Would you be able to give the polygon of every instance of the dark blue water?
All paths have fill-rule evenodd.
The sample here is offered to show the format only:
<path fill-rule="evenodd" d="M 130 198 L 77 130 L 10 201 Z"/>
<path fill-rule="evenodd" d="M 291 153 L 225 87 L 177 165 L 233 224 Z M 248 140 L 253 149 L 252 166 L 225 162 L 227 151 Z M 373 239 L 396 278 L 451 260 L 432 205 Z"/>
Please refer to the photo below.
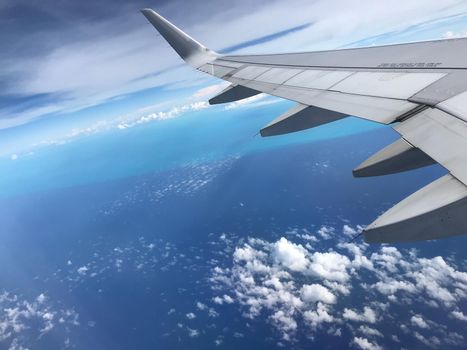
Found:
<path fill-rule="evenodd" d="M 226 234 L 235 246 L 250 236 L 274 242 L 292 227 L 316 230 L 322 225 L 339 227 L 348 222 L 365 225 L 396 202 L 443 174 L 444 170 L 437 166 L 382 178 L 354 179 L 350 170 L 375 151 L 395 139 L 395 134 L 386 128 L 336 139 L 307 142 L 245 153 L 231 152 L 202 161 L 184 162 L 152 173 L 147 167 L 139 174 L 112 179 L 93 172 L 110 166 L 113 173 L 127 172 L 116 163 L 84 166 L 101 181 L 80 184 L 65 178 L 44 188 L 35 184 L 36 192 L 8 196 L 0 201 L 1 242 L 0 253 L 0 284 L 3 289 L 30 300 L 45 292 L 54 308 L 72 308 L 79 316 L 79 325 L 57 323 L 53 330 L 38 338 L 35 328 L 20 333 L 21 343 L 36 349 L 59 349 L 67 345 L 79 349 L 162 349 L 215 348 L 217 340 L 220 348 L 230 349 L 247 348 L 269 349 L 281 342 L 288 348 L 347 348 L 353 336 L 345 327 L 340 337 L 332 337 L 322 330 L 311 340 L 305 326 L 301 326 L 293 341 L 284 343 L 279 332 L 261 316 L 252 320 L 244 317 L 242 308 L 235 304 L 215 305 L 211 299 L 219 293 L 212 289 L 209 280 L 214 266 L 231 266 L 232 260 L 231 247 L 222 246 L 221 234 Z M 446 240 L 400 245 L 401 250 L 417 249 L 421 257 L 448 256 L 460 269 L 465 262 L 466 236 Z M 400 331 L 396 318 L 405 317 L 411 312 L 403 305 L 395 305 L 377 328 L 385 334 L 398 334 L 408 348 L 424 347 Z M 462 324 L 449 318 L 442 310 L 417 305 L 413 306 L 414 312 L 423 314 L 462 334 Z M 371 302 L 361 286 L 355 286 L 356 290 L 339 302 L 350 307 L 361 308 Z M 216 316 L 196 308 L 197 301 L 215 310 Z M 337 243 L 332 240 L 316 243 L 323 250 Z M 378 341 L 390 347 L 397 346 L 389 339 Z M 145 157 L 152 152 L 160 158 L 152 144 Z M 465 311 L 467 306 L 464 299 L 457 306 Z M 13 336 L 0 343 L 8 347 Z M 362 272 L 361 280 L 374 278 Z M 369 247 L 369 253 L 378 251 L 379 247 Z M 192 312 L 196 315 L 193 320 L 186 316 Z"/>

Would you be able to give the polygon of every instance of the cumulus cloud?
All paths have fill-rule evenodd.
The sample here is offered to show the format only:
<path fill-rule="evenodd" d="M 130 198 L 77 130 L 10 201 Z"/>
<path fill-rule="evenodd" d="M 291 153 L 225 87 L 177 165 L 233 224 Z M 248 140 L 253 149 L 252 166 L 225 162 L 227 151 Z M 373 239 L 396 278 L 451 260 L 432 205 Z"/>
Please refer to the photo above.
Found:
<path fill-rule="evenodd" d="M 310 302 L 314 303 L 320 301 L 327 304 L 334 304 L 336 301 L 336 296 L 327 288 L 321 285 L 317 284 L 313 284 L 309 285 L 304 285 L 301 290 L 301 294 L 303 301 Z"/>
<path fill-rule="evenodd" d="M 429 328 L 429 326 L 427 322 L 425 321 L 421 315 L 414 315 L 416 316 L 412 316 L 410 321 L 411 321 L 412 324 L 420 328 L 425 328 L 423 329 Z"/>
<path fill-rule="evenodd" d="M 88 270 L 89 270 L 87 266 L 82 266 L 77 269 L 77 273 L 83 276 L 86 275 Z"/>
<path fill-rule="evenodd" d="M 382 348 L 378 345 L 376 343 L 372 343 L 365 338 L 360 337 L 356 337 L 353 339 L 353 343 L 359 347 L 360 349 L 367 350 L 381 350 Z"/>
<path fill-rule="evenodd" d="M 455 311 L 451 311 L 453 312 L 451 313 L 453 317 L 459 320 L 466 321 L 467 323 L 467 315 L 465 315 L 462 311 L 454 310 Z"/>
<path fill-rule="evenodd" d="M 399 249 L 389 246 L 381 246 L 376 249 L 369 249 L 365 243 L 345 243 L 345 236 L 335 235 L 336 230 L 327 230 L 338 243 L 333 241 L 329 248 L 323 248 L 323 240 L 309 244 L 308 233 L 300 229 L 288 230 L 288 239 L 283 237 L 271 242 L 253 237 L 237 245 L 233 241 L 219 240 L 226 246 L 226 253 L 233 256 L 232 266 L 227 267 L 215 266 L 209 279 L 215 295 L 213 303 L 223 304 L 226 291 L 233 295 L 233 303 L 241 306 L 245 317 L 255 319 L 263 315 L 281 333 L 283 340 L 292 340 L 295 333 L 302 329 L 311 339 L 327 325 L 328 334 L 339 334 L 337 325 L 347 328 L 353 336 L 352 344 L 363 349 L 380 349 L 378 342 L 386 338 L 378 328 L 379 322 L 392 323 L 396 319 L 404 337 L 411 336 L 416 340 L 457 346 L 465 341 L 463 335 L 455 332 L 448 333 L 445 326 L 436 325 L 422 314 L 428 305 L 445 309 L 452 319 L 466 320 L 457 303 L 466 299 L 467 282 L 466 275 L 440 257 L 418 257 L 417 251 Z M 433 340 L 415 332 L 411 328 L 428 329 L 435 334 Z M 400 305 L 410 305 L 411 313 L 407 315 L 400 312 Z M 358 227 L 349 225 L 348 232 L 358 232 Z M 395 343 L 400 335 L 392 333 L 391 338 Z M 395 314 L 394 319 L 385 317 L 386 314 Z"/>
<path fill-rule="evenodd" d="M 194 338 L 194 337 L 198 337 L 200 333 L 197 329 L 192 329 L 188 327 L 188 329 L 187 327 L 189 337 Z"/>
<path fill-rule="evenodd" d="M 62 308 L 58 306 L 43 293 L 39 294 L 32 302 L 19 296 L 5 291 L 0 294 L 0 345 L 5 346 L 10 349 L 26 349 L 34 346 L 34 341 L 38 338 L 44 337 L 58 327 L 62 330 L 66 328 L 75 327 L 79 325 L 78 319 L 79 315 L 72 309 Z"/>
<path fill-rule="evenodd" d="M 405 291 L 411 293 L 415 293 L 417 290 L 416 286 L 413 283 L 405 281 L 400 281 L 392 279 L 388 279 L 384 281 L 379 281 L 372 286 L 377 289 L 380 293 L 388 295 L 392 295 L 396 293 L 398 291 Z"/>
<path fill-rule="evenodd" d="M 289 269 L 293 271 L 303 271 L 307 268 L 308 262 L 306 249 L 299 245 L 290 242 L 286 238 L 282 237 L 274 246 L 273 255 L 276 261 Z"/>
<path fill-rule="evenodd" d="M 327 226 L 321 226 L 317 232 L 317 233 L 321 238 L 326 239 L 330 239 L 335 232 L 335 230 L 333 227 Z"/>
<path fill-rule="evenodd" d="M 358 312 L 352 309 L 345 308 L 342 316 L 346 319 L 353 321 L 360 322 L 375 323 L 377 320 L 377 316 L 374 310 L 369 307 L 365 306 L 363 311 L 362 313 L 358 313 Z"/>
<path fill-rule="evenodd" d="M 304 318 L 307 323 L 309 323 L 312 328 L 312 329 L 316 329 L 320 324 L 327 323 L 332 323 L 334 320 L 334 316 L 330 315 L 328 307 L 325 304 L 318 302 L 316 309 L 317 310 L 308 310 L 304 312 Z"/>
<path fill-rule="evenodd" d="M 349 275 L 347 270 L 351 264 L 350 260 L 344 255 L 334 252 L 327 252 L 323 253 L 319 252 L 314 252 L 311 257 L 310 270 L 309 272 L 326 280 L 341 282 L 345 282 L 349 279 Z"/>
<path fill-rule="evenodd" d="M 373 328 L 369 327 L 365 325 L 363 325 L 359 327 L 359 331 L 366 335 L 366 336 L 370 336 L 379 337 L 383 338 L 384 336 L 381 332 Z"/>

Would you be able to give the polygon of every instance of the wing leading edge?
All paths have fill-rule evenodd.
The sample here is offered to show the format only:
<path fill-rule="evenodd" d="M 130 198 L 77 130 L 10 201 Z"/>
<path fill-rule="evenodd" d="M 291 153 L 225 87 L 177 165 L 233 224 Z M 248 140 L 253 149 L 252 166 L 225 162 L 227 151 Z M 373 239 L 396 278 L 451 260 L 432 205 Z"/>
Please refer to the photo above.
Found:
<path fill-rule="evenodd" d="M 266 55 L 223 56 L 205 47 L 151 9 L 145 9 L 141 12 L 184 60 L 196 69 L 230 82 L 232 85 L 210 100 L 211 104 L 229 102 L 264 93 L 295 101 L 297 105 L 260 130 L 264 137 L 294 132 L 319 126 L 351 115 L 380 123 L 389 124 L 401 135 L 401 139 L 371 157 L 353 170 L 356 177 L 384 175 L 426 166 L 437 162 L 448 170 L 448 174 L 430 184 L 398 203 L 367 227 L 363 232 L 366 242 L 377 243 L 402 242 L 442 238 L 467 233 L 467 221 L 464 217 L 467 206 L 467 39 L 443 40 L 375 47 L 316 52 Z"/>

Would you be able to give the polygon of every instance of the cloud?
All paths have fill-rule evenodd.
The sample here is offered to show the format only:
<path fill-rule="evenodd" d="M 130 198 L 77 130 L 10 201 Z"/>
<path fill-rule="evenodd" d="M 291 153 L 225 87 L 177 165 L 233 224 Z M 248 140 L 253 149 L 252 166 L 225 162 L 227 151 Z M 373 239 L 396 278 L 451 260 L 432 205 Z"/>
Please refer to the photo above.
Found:
<path fill-rule="evenodd" d="M 420 328 L 424 328 L 425 329 L 429 328 L 429 326 L 426 321 L 425 321 L 421 315 L 415 315 L 417 316 L 412 316 L 410 321 L 411 321 L 412 324 Z"/>
<path fill-rule="evenodd" d="M 87 274 L 88 270 L 89 270 L 87 266 L 82 266 L 77 269 L 78 274 L 83 275 L 83 276 Z"/>
<path fill-rule="evenodd" d="M 345 224 L 342 231 L 345 235 L 352 237 L 359 233 L 359 231 L 356 231 L 358 230 L 354 228 L 349 225 Z"/>
<path fill-rule="evenodd" d="M 376 337 L 380 337 L 383 338 L 384 336 L 381 332 L 373 328 L 369 327 L 365 325 L 363 325 L 359 327 L 359 331 L 368 336 L 372 337 L 372 336 Z"/>
<path fill-rule="evenodd" d="M 350 260 L 344 255 L 334 252 L 327 252 L 323 253 L 319 252 L 315 252 L 311 257 L 310 269 L 310 273 L 320 277 L 327 280 L 339 282 L 346 282 L 349 277 L 347 270 L 351 264 Z"/>
<path fill-rule="evenodd" d="M 194 313 L 190 312 L 191 313 L 187 313 L 186 316 L 187 318 L 191 320 L 196 318 L 196 315 Z"/>
<path fill-rule="evenodd" d="M 34 347 L 34 342 L 39 338 L 45 337 L 56 329 L 65 330 L 79 325 L 78 319 L 79 315 L 72 308 L 68 309 L 60 307 L 44 293 L 39 294 L 34 300 L 29 300 L 25 299 L 20 296 L 5 291 L 0 294 L 0 344 L 11 349 L 24 349 Z M 50 335 L 56 341 L 60 342 L 59 337 L 57 340 L 57 334 Z M 64 345 L 67 339 L 63 339 Z"/>
<path fill-rule="evenodd" d="M 230 84 L 227 82 L 223 81 L 220 83 L 216 84 L 207 86 L 200 89 L 193 94 L 193 98 L 198 99 L 211 98 L 213 97 L 228 86 Z"/>
<path fill-rule="evenodd" d="M 364 309 L 362 313 L 358 313 L 357 311 L 351 309 L 345 308 L 342 316 L 346 319 L 353 321 L 360 322 L 372 323 L 376 323 L 377 319 L 377 316 L 374 310 L 369 307 L 364 307 Z"/>
<path fill-rule="evenodd" d="M 312 329 L 317 329 L 321 324 L 326 323 L 331 323 L 335 320 L 333 316 L 329 313 L 329 309 L 325 304 L 318 302 L 317 305 L 316 310 L 308 310 L 303 313 L 305 322 L 309 323 Z"/>
<path fill-rule="evenodd" d="M 458 38 L 467 37 L 467 30 L 463 30 L 465 31 L 456 32 L 452 31 L 447 31 L 443 34 L 443 38 L 445 39 L 449 39 Z"/>
<path fill-rule="evenodd" d="M 200 333 L 197 329 L 192 329 L 188 327 L 187 328 L 189 337 L 194 338 L 194 337 L 198 337 Z"/>
<path fill-rule="evenodd" d="M 3 53 L 0 57 L 3 69 L 0 74 L 4 95 L 13 101 L 0 111 L 0 127 L 4 128 L 29 122 L 45 115 L 68 113 L 107 102 L 119 97 L 130 98 L 134 93 L 155 87 L 186 87 L 194 83 L 198 86 L 211 84 L 212 79 L 182 65 L 181 61 L 156 32 L 138 12 L 140 2 L 109 4 L 105 2 L 93 5 L 93 12 L 70 9 L 80 4 L 59 7 L 49 0 L 41 4 L 40 10 L 35 3 L 21 1 L 20 5 L 27 9 L 20 12 L 17 21 L 4 21 L 22 24 L 7 28 Z M 240 52 L 266 52 L 299 51 L 339 47 L 364 38 L 389 32 L 398 33 L 410 27 L 437 21 L 442 17 L 465 12 L 467 5 L 456 0 L 436 1 L 408 1 L 395 6 L 388 0 L 377 1 L 361 0 L 351 6 L 344 0 L 318 1 L 294 0 L 290 2 L 270 1 L 267 6 L 244 1 L 233 3 L 224 0 L 193 5 L 179 0 L 159 6 L 162 13 L 200 41 L 215 49 L 237 46 Z M 11 40 L 15 37 L 23 37 L 21 41 Z M 184 16 L 180 15 L 180 8 L 184 8 Z M 267 41 L 256 39 L 269 36 Z M 39 102 L 30 103 L 39 96 Z M 236 103 L 227 108 L 235 108 Z"/>
<path fill-rule="evenodd" d="M 353 339 L 353 343 L 357 345 L 360 348 L 364 350 L 381 350 L 382 348 L 378 345 L 374 343 L 372 343 L 365 338 L 360 337 L 356 337 Z"/>
<path fill-rule="evenodd" d="M 317 284 L 313 284 L 309 285 L 304 285 L 301 290 L 301 296 L 303 301 L 314 303 L 319 301 L 328 304 L 334 304 L 336 301 L 336 296 L 327 288 L 321 285 Z"/>
<path fill-rule="evenodd" d="M 390 279 L 383 281 L 379 281 L 372 286 L 380 292 L 380 293 L 388 295 L 392 295 L 396 293 L 398 291 L 405 291 L 410 293 L 414 293 L 418 291 L 416 287 L 413 283 L 405 281 L 401 281 Z"/>
<path fill-rule="evenodd" d="M 335 230 L 333 227 L 327 226 L 322 226 L 316 233 L 324 239 L 330 239 L 335 232 Z"/>
<path fill-rule="evenodd" d="M 247 105 L 251 105 L 255 107 L 260 106 L 259 101 L 267 97 L 267 95 L 265 94 L 259 94 L 254 96 L 253 96 L 240 100 L 233 102 L 231 102 L 225 105 L 225 110 L 237 109 L 238 108 Z"/>
<path fill-rule="evenodd" d="M 466 321 L 467 323 L 467 315 L 466 315 L 461 311 L 456 310 L 452 311 L 451 315 L 455 318 L 459 320 Z"/>
<path fill-rule="evenodd" d="M 361 348 L 380 349 L 379 342 L 387 339 L 378 327 L 394 327 L 401 330 L 402 334 L 392 334 L 390 339 L 412 336 L 414 340 L 457 346 L 465 341 L 462 334 L 447 331 L 447 326 L 427 320 L 425 313 L 427 306 L 441 308 L 452 318 L 464 320 L 465 316 L 459 308 L 467 297 L 467 281 L 465 273 L 440 257 L 419 257 L 417 251 L 401 249 L 385 245 L 371 249 L 365 243 L 347 242 L 346 235 L 333 234 L 333 241 L 328 245 L 329 240 L 319 240 L 310 244 L 304 229 L 295 228 L 287 230 L 287 238 L 283 237 L 271 241 L 255 238 L 237 244 L 231 240 L 219 239 L 219 244 L 226 245 L 224 254 L 232 254 L 232 266 L 215 266 L 209 279 L 214 295 L 213 304 L 223 304 L 225 292 L 234 295 L 232 305 L 239 305 L 244 316 L 249 319 L 258 319 L 264 316 L 280 333 L 283 340 L 292 342 L 296 334 L 302 332 L 308 337 L 313 338 L 326 328 L 329 335 L 342 333 L 337 326 L 346 328 L 352 336 L 350 340 L 353 345 Z M 411 328 L 430 329 L 434 338 L 425 338 Z M 358 232 L 359 227 L 348 225 L 347 232 Z M 336 228 L 327 230 L 337 233 Z M 414 311 L 403 313 L 409 308 Z M 391 314 L 391 318 L 383 316 Z"/>
<path fill-rule="evenodd" d="M 307 268 L 308 262 L 306 255 L 307 255 L 307 252 L 302 246 L 292 243 L 283 237 L 279 241 L 275 243 L 273 252 L 273 256 L 276 262 L 280 264 L 293 271 L 303 271 Z"/>

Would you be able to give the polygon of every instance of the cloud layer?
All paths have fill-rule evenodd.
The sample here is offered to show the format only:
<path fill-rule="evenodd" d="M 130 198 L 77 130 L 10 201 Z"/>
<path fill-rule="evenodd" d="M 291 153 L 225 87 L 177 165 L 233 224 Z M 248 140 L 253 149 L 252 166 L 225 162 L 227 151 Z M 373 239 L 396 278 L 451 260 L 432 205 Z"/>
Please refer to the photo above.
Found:
<path fill-rule="evenodd" d="M 449 346 L 459 347 L 465 340 L 463 335 L 451 330 L 445 325 L 426 316 L 426 310 L 441 310 L 461 325 L 467 318 L 458 308 L 467 298 L 467 273 L 459 270 L 440 256 L 429 258 L 419 257 L 416 250 L 407 251 L 388 246 L 383 246 L 374 250 L 364 243 L 348 243 L 345 238 L 349 231 L 358 232 L 359 228 L 346 225 L 340 230 L 322 227 L 314 234 L 296 230 L 274 242 L 252 238 L 234 248 L 232 266 L 215 266 L 210 281 L 214 291 L 228 296 L 233 302 L 241 307 L 246 318 L 253 319 L 264 317 L 277 329 L 284 341 L 291 342 L 300 334 L 305 334 L 310 338 L 326 333 L 338 337 L 345 331 L 352 334 L 350 346 L 365 349 L 379 349 L 388 344 L 396 348 L 401 338 L 430 347 Z M 338 245 L 333 248 L 322 249 L 315 243 L 320 232 L 325 232 Z M 401 314 L 401 307 L 407 311 Z M 386 333 L 389 328 L 394 333 Z"/>
<path fill-rule="evenodd" d="M 8 26 L 2 37 L 5 50 L 0 55 L 2 86 L 0 101 L 0 128 L 22 124 L 48 114 L 68 113 L 112 100 L 118 97 L 130 98 L 133 93 L 158 86 L 186 87 L 193 84 L 206 85 L 211 79 L 184 66 L 168 46 L 137 11 L 143 4 L 118 2 L 93 4 L 92 8 L 75 4 L 57 6 L 53 1 L 46 1 L 39 6 L 25 1 L 5 3 L 0 17 Z M 241 1 L 233 5 L 224 1 L 209 1 L 195 5 L 180 0 L 157 5 L 157 9 L 175 23 L 201 41 L 218 50 L 236 45 L 240 52 L 262 52 L 297 51 L 338 47 L 370 36 L 400 31 L 417 24 L 438 20 L 442 17 L 465 12 L 466 4 L 460 0 L 436 1 L 407 1 L 394 6 L 392 2 L 361 0 L 350 4 L 342 0 L 314 1 L 295 0 L 291 2 L 273 1 L 266 4 Z M 14 21 L 7 22 L 11 12 L 19 13 L 23 14 Z M 437 37 L 456 35 L 454 31 L 443 31 Z M 21 37 L 22 41 L 14 41 L 11 37 Z M 301 30 L 288 31 L 300 25 Z M 269 40 L 254 40 L 269 36 Z M 179 8 L 185 9 L 183 17 Z M 281 32 L 289 34 L 274 35 Z"/>

